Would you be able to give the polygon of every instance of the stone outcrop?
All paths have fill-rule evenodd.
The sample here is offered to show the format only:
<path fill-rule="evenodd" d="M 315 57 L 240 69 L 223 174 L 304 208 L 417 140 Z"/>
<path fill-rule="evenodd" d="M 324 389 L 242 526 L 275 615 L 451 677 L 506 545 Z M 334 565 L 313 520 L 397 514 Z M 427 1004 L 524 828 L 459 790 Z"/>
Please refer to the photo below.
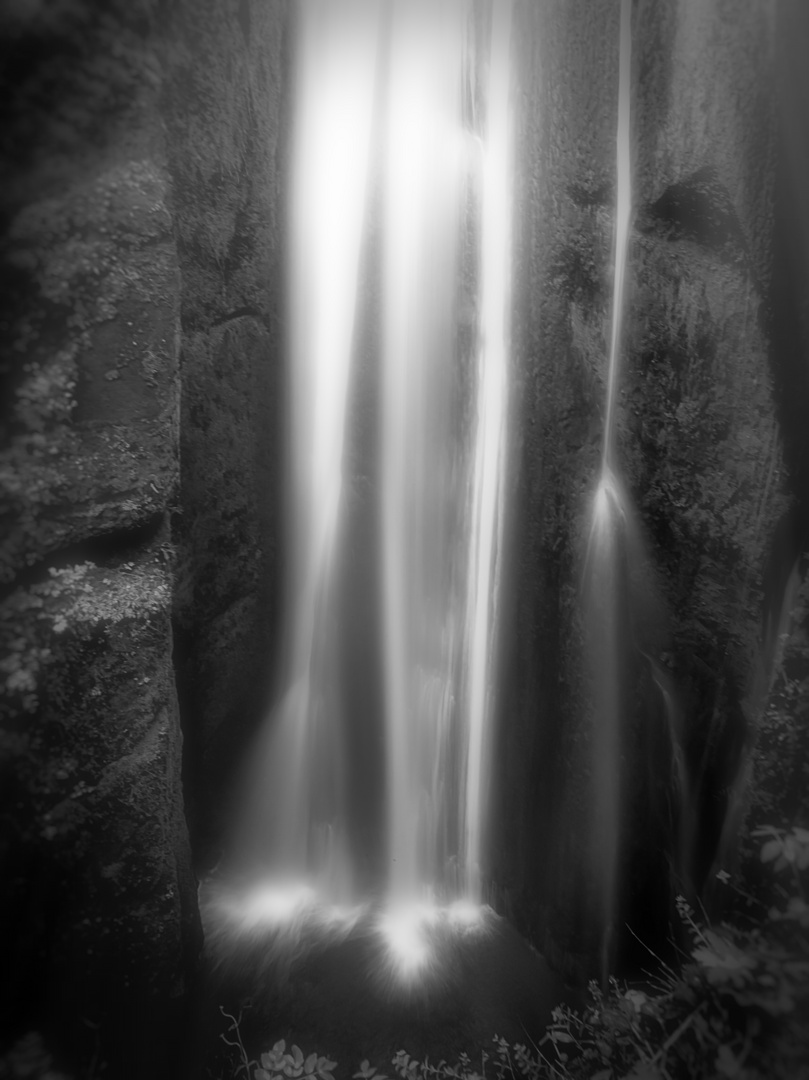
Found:
<path fill-rule="evenodd" d="M 761 572 L 777 521 L 788 505 L 765 314 L 771 255 L 773 177 L 770 51 L 762 45 L 771 29 L 759 6 L 681 1 L 664 12 L 642 6 L 633 19 L 633 223 L 629 254 L 628 307 L 618 401 L 618 463 L 646 539 L 647 581 L 631 600 L 634 631 L 625 701 L 622 758 L 625 824 L 620 873 L 623 915 L 649 940 L 666 934 L 666 894 L 673 888 L 702 888 L 720 846 L 728 789 L 749 748 L 762 600 Z M 609 4 L 520 5 L 516 218 L 522 222 L 516 250 L 511 518 L 507 559 L 517 586 L 502 619 L 502 770 L 497 795 L 494 875 L 505 905 L 556 961 L 572 970 L 592 969 L 600 935 L 588 847 L 592 810 L 591 715 L 579 590 L 600 453 L 610 318 L 618 57 L 618 6 Z M 687 758 L 689 781 L 685 790 L 676 777 L 678 752 Z M 685 832 L 691 837 L 681 858 L 670 857 Z M 657 779 L 643 764 L 648 752 L 657 756 Z M 658 926 L 643 920 L 647 910 L 663 912 Z"/>
<path fill-rule="evenodd" d="M 182 801 L 180 724 L 172 665 L 170 513 L 177 500 L 179 274 L 158 105 L 161 69 L 152 10 L 149 4 L 10 6 L 3 15 L 3 345 L 2 486 L 0 718 L 0 992 L 4 1044 L 37 1030 L 57 1063 L 84 1074 L 93 1060 L 121 1076 L 160 1075 L 187 977 L 199 946 L 195 894 Z"/>

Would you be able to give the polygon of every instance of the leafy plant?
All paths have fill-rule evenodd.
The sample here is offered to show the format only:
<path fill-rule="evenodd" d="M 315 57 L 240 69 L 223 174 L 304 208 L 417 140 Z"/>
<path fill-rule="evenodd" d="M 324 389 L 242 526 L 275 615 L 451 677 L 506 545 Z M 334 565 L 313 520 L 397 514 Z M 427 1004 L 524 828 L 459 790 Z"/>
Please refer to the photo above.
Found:
<path fill-rule="evenodd" d="M 0 1060 L 0 1080 L 69 1080 L 68 1076 L 54 1065 L 53 1056 L 47 1048 L 41 1034 L 35 1031 L 31 1031 L 17 1041 Z M 92 1074 L 96 1075 L 93 1067 Z"/>
<path fill-rule="evenodd" d="M 390 1080 L 383 1074 L 378 1072 L 376 1068 L 370 1065 L 369 1059 L 364 1059 L 361 1063 L 357 1072 L 353 1073 L 353 1080 L 371 1080 L 372 1077 L 375 1080 Z"/>
<path fill-rule="evenodd" d="M 764 826 L 754 830 L 752 835 L 761 837 L 765 836 L 769 837 L 761 849 L 761 860 L 765 863 L 773 861 L 776 872 L 793 866 L 797 885 L 801 890 L 801 883 L 797 872 L 809 869 L 809 830 L 795 826 L 789 831 L 769 826 Z"/>
<path fill-rule="evenodd" d="M 485 1076 L 485 1066 L 489 1056 L 484 1052 L 481 1056 L 481 1073 L 472 1070 L 472 1064 L 469 1055 L 462 1053 L 455 1065 L 451 1065 L 443 1059 L 433 1066 L 427 1058 L 422 1062 L 410 1057 L 403 1049 L 396 1053 L 392 1061 L 395 1073 L 404 1080 L 429 1080 L 429 1078 L 440 1078 L 440 1080 L 449 1080 L 454 1077 L 460 1080 L 482 1080 Z"/>
<path fill-rule="evenodd" d="M 319 1080 L 333 1080 L 333 1071 L 337 1063 L 315 1053 L 305 1056 L 302 1050 L 294 1043 L 287 1052 L 285 1040 L 277 1041 L 271 1050 L 261 1055 L 260 1066 L 254 1073 L 254 1080 L 278 1080 L 282 1078 L 315 1077 Z"/>

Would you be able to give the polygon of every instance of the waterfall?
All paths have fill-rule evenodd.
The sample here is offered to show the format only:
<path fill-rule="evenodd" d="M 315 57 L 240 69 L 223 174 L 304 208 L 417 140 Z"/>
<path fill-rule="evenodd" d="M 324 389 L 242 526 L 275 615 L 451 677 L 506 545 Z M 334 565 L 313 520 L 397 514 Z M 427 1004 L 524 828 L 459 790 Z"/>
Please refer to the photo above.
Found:
<path fill-rule="evenodd" d="M 509 234 L 508 57 L 510 5 L 502 3 L 492 10 L 484 132 L 463 132 L 462 72 L 471 65 L 464 51 L 469 4 L 447 3 L 438 8 L 406 3 L 395 8 L 392 30 L 388 126 L 388 180 L 383 424 L 384 508 L 382 523 L 390 882 L 394 897 L 417 896 L 426 886 L 478 900 L 488 747 L 495 571 L 499 531 L 499 478 L 505 402 Z M 478 188 L 476 229 L 480 237 L 476 336 L 470 357 L 475 388 L 466 459 L 458 465 L 452 430 L 457 314 L 454 308 L 464 190 L 470 183 Z M 457 564 L 466 559 L 466 573 L 458 582 Z M 453 882 L 447 860 L 457 867 Z"/>
<path fill-rule="evenodd" d="M 463 4 L 451 2 L 431 7 L 421 3 L 394 5 L 391 26 L 387 125 L 385 249 L 382 433 L 382 542 L 387 773 L 388 852 L 391 895 L 411 901 L 440 871 L 437 845 L 443 809 L 442 788 L 450 778 L 450 731 L 453 691 L 452 620 L 456 616 L 452 580 L 449 424 L 454 327 L 453 314 L 462 175 L 460 109 Z"/>
<path fill-rule="evenodd" d="M 470 543 L 467 625 L 468 728 L 465 805 L 463 810 L 465 885 L 469 897 L 480 900 L 480 870 L 486 809 L 487 765 L 490 755 L 493 632 L 497 608 L 498 581 L 496 575 L 498 550 L 502 537 L 502 470 L 506 412 L 510 239 L 510 206 L 509 51 L 511 27 L 511 4 L 499 3 L 492 13 L 489 77 L 486 98 L 488 106 L 486 136 L 479 144 L 482 158 L 480 335 L 472 525 L 469 531 Z"/>
<path fill-rule="evenodd" d="M 591 846 L 594 876 L 600 895 L 602 931 L 602 980 L 606 983 L 613 943 L 620 836 L 622 727 L 626 704 L 625 670 L 631 645 L 630 584 L 631 562 L 643 562 L 640 535 L 633 506 L 618 474 L 615 458 L 616 399 L 619 382 L 619 360 L 625 296 L 624 290 L 631 209 L 630 101 L 631 51 L 631 0 L 621 0 L 620 20 L 618 115 L 616 142 L 616 202 L 613 297 L 601 465 L 591 513 L 591 525 L 584 571 L 585 619 L 592 683 L 593 709 L 592 769 L 593 781 Z"/>
<path fill-rule="evenodd" d="M 284 613 L 284 652 L 280 660 L 281 693 L 250 762 L 244 809 L 233 841 L 243 863 L 255 862 L 285 886 L 314 878 L 329 895 L 347 899 L 354 890 L 345 826 L 346 761 L 339 694 L 339 668 L 334 629 L 340 622 L 337 600 L 337 549 L 343 490 L 343 454 L 371 149 L 379 25 L 376 7 L 365 0 L 307 0 L 297 8 L 296 124 L 292 151 L 291 178 L 288 340 L 288 476 L 286 488 L 286 589 Z"/>
<path fill-rule="evenodd" d="M 343 609 L 345 552 L 351 404 L 359 376 L 353 361 L 366 312 L 360 291 L 372 188 L 381 207 L 378 332 L 373 363 L 379 421 L 375 552 L 362 571 L 369 590 L 379 597 L 381 702 L 370 729 L 384 741 L 385 800 L 373 813 L 379 819 L 384 858 L 375 892 L 385 897 L 380 927 L 407 970 L 417 969 L 427 949 L 421 935 L 423 916 L 468 924 L 481 903 L 491 732 L 507 390 L 510 235 L 510 2 L 396 0 L 385 9 L 373 0 L 302 0 L 296 10 L 298 53 L 290 229 L 288 569 L 280 695 L 255 758 L 241 837 L 264 873 L 259 902 L 239 909 L 253 927 L 263 914 L 276 926 L 307 907 L 361 900 L 347 794 L 363 782 L 351 754 L 340 637 L 352 633 L 352 612 Z"/>
<path fill-rule="evenodd" d="M 618 363 L 624 307 L 624 290 L 632 197 L 631 178 L 630 104 L 631 94 L 631 0 L 622 0 L 620 22 L 618 110 L 616 144 L 616 212 L 613 295 L 606 410 L 603 439 L 602 478 L 608 480 L 614 449 L 615 401 L 619 379 Z"/>

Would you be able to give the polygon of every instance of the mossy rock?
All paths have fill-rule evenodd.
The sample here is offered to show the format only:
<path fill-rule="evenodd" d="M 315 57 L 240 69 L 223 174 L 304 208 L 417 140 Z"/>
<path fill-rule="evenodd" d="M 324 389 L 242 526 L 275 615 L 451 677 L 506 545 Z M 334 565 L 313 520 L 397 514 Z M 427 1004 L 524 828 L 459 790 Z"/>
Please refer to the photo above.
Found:
<path fill-rule="evenodd" d="M 129 993 L 163 1001 L 183 991 L 184 944 L 193 923 L 193 887 L 186 859 L 187 843 L 180 788 L 181 746 L 171 663 L 170 581 L 159 549 L 148 558 L 111 569 L 85 563 L 52 573 L 46 580 L 9 596 L 0 613 L 0 635 L 4 648 L 0 694 L 3 790 L 2 811 L 4 1000 L 10 1011 L 38 1010 L 60 1029 L 84 1016 L 95 1023 L 114 1022 L 116 1004 Z"/>

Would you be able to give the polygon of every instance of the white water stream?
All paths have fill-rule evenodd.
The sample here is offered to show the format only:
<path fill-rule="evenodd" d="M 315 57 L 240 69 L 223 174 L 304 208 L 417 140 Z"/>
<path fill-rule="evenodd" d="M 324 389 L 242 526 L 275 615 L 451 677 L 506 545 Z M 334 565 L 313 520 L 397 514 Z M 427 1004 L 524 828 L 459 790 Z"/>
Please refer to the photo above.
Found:
<path fill-rule="evenodd" d="M 453 925 L 470 923 L 481 902 L 493 706 L 493 680 L 508 370 L 508 325 L 511 204 L 509 70 L 511 2 L 395 0 L 385 8 L 374 0 L 300 0 L 290 231 L 288 578 L 281 701 L 273 709 L 264 746 L 256 756 L 255 790 L 244 829 L 265 867 L 258 901 L 244 900 L 252 926 L 263 911 L 274 927 L 315 903 L 333 905 L 359 900 L 348 792 L 361 781 L 351 757 L 341 637 L 353 633 L 351 605 L 345 606 L 346 479 L 358 335 L 362 335 L 363 252 L 367 252 L 372 182 L 381 202 L 376 406 L 379 419 L 376 560 L 363 570 L 379 597 L 381 713 L 371 726 L 384 743 L 384 805 L 378 808 L 386 915 L 380 925 L 403 968 L 416 969 L 425 950 L 420 931 L 442 911 Z"/>

